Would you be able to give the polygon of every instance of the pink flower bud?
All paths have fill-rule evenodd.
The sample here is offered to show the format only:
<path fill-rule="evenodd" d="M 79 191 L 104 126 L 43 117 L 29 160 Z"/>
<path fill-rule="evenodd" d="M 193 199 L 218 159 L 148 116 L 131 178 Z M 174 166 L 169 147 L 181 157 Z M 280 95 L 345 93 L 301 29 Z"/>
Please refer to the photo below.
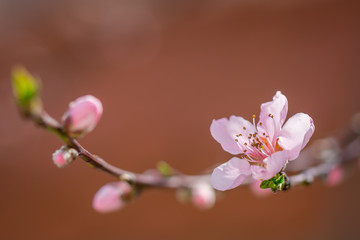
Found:
<path fill-rule="evenodd" d="M 339 166 L 336 166 L 329 172 L 326 179 L 326 183 L 327 185 L 332 187 L 333 186 L 339 185 L 342 181 L 344 177 L 344 171 L 343 167 Z"/>
<path fill-rule="evenodd" d="M 193 205 L 200 209 L 208 209 L 214 206 L 216 198 L 215 192 L 213 188 L 209 184 L 204 182 L 200 182 L 200 183 L 195 184 L 192 189 L 191 202 L 192 200 Z"/>
<path fill-rule="evenodd" d="M 67 133 L 72 137 L 77 137 L 87 133 L 93 130 L 100 119 L 103 111 L 103 108 L 100 100 L 95 97 L 90 95 L 86 95 L 78 98 L 74 101 L 70 103 L 68 111 L 64 114 L 63 118 L 64 128 Z"/>
<path fill-rule="evenodd" d="M 264 197 L 272 194 L 273 193 L 270 188 L 264 189 L 260 188 L 260 185 L 262 181 L 258 180 L 253 180 L 250 184 L 249 186 L 251 191 L 252 192 L 256 195 L 260 197 Z"/>
<path fill-rule="evenodd" d="M 60 168 L 62 168 L 68 165 L 74 160 L 75 160 L 78 155 L 78 153 L 75 149 L 67 147 L 68 146 L 64 146 L 58 150 L 54 153 L 53 154 L 53 161 L 56 166 Z"/>
<path fill-rule="evenodd" d="M 102 213 L 106 213 L 121 209 L 125 205 L 128 200 L 128 198 L 131 194 L 131 186 L 126 182 L 114 182 L 105 185 L 99 189 L 99 191 L 95 194 L 92 205 L 95 210 Z"/>

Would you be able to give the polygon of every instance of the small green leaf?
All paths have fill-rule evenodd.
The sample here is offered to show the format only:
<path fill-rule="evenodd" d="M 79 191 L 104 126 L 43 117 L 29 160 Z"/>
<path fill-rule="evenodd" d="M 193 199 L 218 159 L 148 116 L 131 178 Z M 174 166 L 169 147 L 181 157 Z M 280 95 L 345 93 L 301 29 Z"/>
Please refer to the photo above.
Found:
<path fill-rule="evenodd" d="M 23 68 L 21 67 L 17 67 L 13 69 L 12 75 L 12 79 L 14 95 L 19 105 L 26 111 L 31 111 L 32 108 L 34 108 L 34 104 L 39 102 L 39 101 L 38 97 L 40 88 L 39 81 L 39 80 L 35 78 Z"/>
<path fill-rule="evenodd" d="M 270 188 L 270 183 L 272 183 L 268 180 L 265 180 L 261 182 L 260 187 L 261 188 L 263 189 Z"/>
<path fill-rule="evenodd" d="M 271 179 L 262 181 L 260 185 L 260 188 L 264 189 L 268 188 L 273 189 L 271 190 L 275 192 L 278 191 L 285 190 L 286 185 L 285 180 L 286 178 L 285 173 L 282 172 L 277 174 L 272 178 Z"/>
<path fill-rule="evenodd" d="M 160 173 L 165 177 L 167 177 L 171 176 L 173 171 L 172 170 L 171 166 L 166 163 L 167 162 L 162 161 L 158 163 L 157 168 Z"/>

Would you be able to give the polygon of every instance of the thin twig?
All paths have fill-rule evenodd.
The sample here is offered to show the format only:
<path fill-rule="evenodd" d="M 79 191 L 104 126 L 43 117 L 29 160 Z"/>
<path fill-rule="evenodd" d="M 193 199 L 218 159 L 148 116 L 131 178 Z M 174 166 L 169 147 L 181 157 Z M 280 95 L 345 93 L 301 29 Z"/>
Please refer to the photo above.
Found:
<path fill-rule="evenodd" d="M 140 187 L 176 188 L 189 187 L 199 181 L 210 181 L 210 174 L 198 175 L 190 175 L 180 174 L 168 177 L 159 175 L 154 176 L 154 175 L 146 173 L 140 174 L 125 170 L 119 168 L 110 164 L 101 158 L 91 153 L 87 150 L 75 139 L 68 136 L 60 124 L 44 111 L 43 111 L 38 115 L 29 114 L 24 116 L 33 120 L 38 125 L 54 133 L 63 140 L 66 145 L 77 150 L 80 158 L 96 169 L 109 174 L 119 179 L 125 180 Z M 360 155 L 360 135 L 353 131 L 347 131 L 342 138 L 342 141 L 338 140 L 341 146 L 341 148 L 336 161 L 329 162 L 325 161 L 317 165 L 306 169 L 301 172 L 291 176 L 289 176 L 289 186 L 292 187 L 299 185 L 311 183 L 315 178 L 327 175 L 335 166 L 348 164 L 352 160 Z M 250 183 L 250 181 L 246 181 L 243 185 Z"/>

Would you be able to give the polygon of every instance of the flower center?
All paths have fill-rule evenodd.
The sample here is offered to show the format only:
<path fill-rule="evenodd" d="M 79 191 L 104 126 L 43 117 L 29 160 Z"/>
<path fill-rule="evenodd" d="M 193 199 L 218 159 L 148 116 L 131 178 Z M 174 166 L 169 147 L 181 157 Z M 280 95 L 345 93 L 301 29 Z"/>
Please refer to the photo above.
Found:
<path fill-rule="evenodd" d="M 251 132 L 247 131 L 246 127 L 242 127 L 242 133 L 236 135 L 235 141 L 236 141 L 238 145 L 244 152 L 240 154 L 240 158 L 243 159 L 245 158 L 249 160 L 250 163 L 262 166 L 264 163 L 262 161 L 274 153 L 283 149 L 278 145 L 278 137 L 273 145 L 271 141 L 268 134 L 265 130 L 260 132 L 257 127 L 255 123 L 255 115 L 253 115 L 253 124 L 255 131 Z M 270 114 L 269 113 L 269 117 L 273 119 L 274 115 Z M 259 122 L 259 126 L 263 126 L 261 122 Z"/>

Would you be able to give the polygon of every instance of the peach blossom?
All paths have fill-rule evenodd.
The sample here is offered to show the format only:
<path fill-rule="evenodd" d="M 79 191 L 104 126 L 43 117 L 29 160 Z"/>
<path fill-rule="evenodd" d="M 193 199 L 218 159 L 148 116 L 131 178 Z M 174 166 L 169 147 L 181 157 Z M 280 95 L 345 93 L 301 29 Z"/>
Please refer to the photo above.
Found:
<path fill-rule="evenodd" d="M 213 171 L 211 179 L 212 186 L 216 189 L 223 191 L 238 187 L 250 174 L 254 178 L 260 180 L 266 180 L 271 178 L 279 172 L 285 165 L 289 161 L 295 160 L 298 156 L 300 152 L 306 145 L 314 132 L 315 128 L 312 118 L 308 115 L 303 113 L 298 113 L 293 116 L 285 123 L 288 109 L 288 102 L 286 97 L 279 90 L 274 96 L 272 101 L 262 104 L 259 118 L 259 122 L 255 125 L 255 115 L 252 123 L 240 117 L 232 116 L 228 119 L 224 118 L 217 120 L 213 120 L 210 130 L 212 135 L 221 145 L 224 150 L 239 157 L 232 158 L 227 162 L 220 165 Z"/>

